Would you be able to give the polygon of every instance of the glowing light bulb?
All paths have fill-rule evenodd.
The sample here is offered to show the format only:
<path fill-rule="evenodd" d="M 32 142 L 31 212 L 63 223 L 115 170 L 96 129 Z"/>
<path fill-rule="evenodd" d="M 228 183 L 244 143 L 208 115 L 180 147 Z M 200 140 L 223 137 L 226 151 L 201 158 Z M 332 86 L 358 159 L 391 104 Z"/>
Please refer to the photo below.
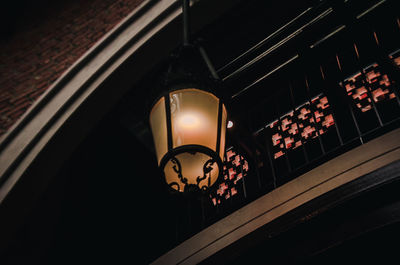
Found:
<path fill-rule="evenodd" d="M 228 121 L 227 128 L 232 128 L 233 126 L 233 122 L 232 121 Z"/>
<path fill-rule="evenodd" d="M 199 127 L 201 122 L 200 121 L 199 116 L 194 113 L 185 113 L 178 119 L 179 125 L 182 128 L 190 129 L 194 129 Z"/>
<path fill-rule="evenodd" d="M 192 125 L 196 123 L 196 118 L 191 115 L 186 115 L 182 117 L 182 123 L 186 125 Z"/>

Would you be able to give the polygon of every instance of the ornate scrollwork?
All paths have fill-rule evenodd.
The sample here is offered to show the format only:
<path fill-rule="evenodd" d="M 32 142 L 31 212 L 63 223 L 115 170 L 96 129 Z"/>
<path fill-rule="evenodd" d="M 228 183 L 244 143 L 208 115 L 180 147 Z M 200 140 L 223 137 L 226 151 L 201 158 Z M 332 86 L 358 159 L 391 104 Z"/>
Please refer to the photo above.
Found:
<path fill-rule="evenodd" d="M 173 165 L 172 167 L 173 171 L 177 174 L 179 180 L 183 185 L 183 190 L 189 192 L 197 190 L 201 190 L 206 191 L 211 185 L 211 173 L 213 169 L 213 165 L 217 162 L 212 158 L 211 158 L 204 163 L 203 168 L 203 175 L 196 178 L 196 184 L 192 183 L 188 183 L 188 179 L 183 176 L 182 170 L 182 166 L 180 162 L 176 157 L 173 157 L 169 160 L 171 161 Z M 169 183 L 170 188 L 180 191 L 181 189 L 181 184 L 177 182 L 173 182 Z M 201 182 L 206 179 L 207 179 L 207 184 L 200 187 L 200 182 Z"/>
<path fill-rule="evenodd" d="M 215 161 L 212 157 L 211 159 L 207 160 L 204 165 L 203 168 L 203 175 L 202 177 L 198 176 L 196 179 L 197 184 L 199 187 L 200 182 L 207 178 L 208 177 L 208 187 L 210 186 L 211 182 L 211 175 L 210 173 L 213 169 L 212 165 L 216 162 Z M 202 188 L 202 190 L 204 186 L 205 187 L 204 185 Z M 208 176 L 207 175 L 208 173 Z"/>
<path fill-rule="evenodd" d="M 173 169 L 178 175 L 178 177 L 183 184 L 186 185 L 187 185 L 187 181 L 188 182 L 187 178 L 183 177 L 182 173 L 182 169 L 181 165 L 179 161 L 176 157 L 172 157 L 171 160 L 173 164 L 174 164 Z"/>
<path fill-rule="evenodd" d="M 172 182 L 168 184 L 170 185 L 169 186 L 173 189 L 178 190 L 176 191 L 180 191 L 180 185 L 176 182 Z M 175 185 L 176 188 L 174 188 Z"/>

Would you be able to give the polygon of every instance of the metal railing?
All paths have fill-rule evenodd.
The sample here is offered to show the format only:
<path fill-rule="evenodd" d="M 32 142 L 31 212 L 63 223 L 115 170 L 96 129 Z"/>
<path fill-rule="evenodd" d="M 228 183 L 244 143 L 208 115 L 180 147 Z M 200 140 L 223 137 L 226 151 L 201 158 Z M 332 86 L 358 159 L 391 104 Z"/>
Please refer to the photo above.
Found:
<path fill-rule="evenodd" d="M 256 106 L 242 110 L 241 121 L 248 123 L 252 133 L 251 141 L 245 149 L 239 143 L 227 150 L 224 178 L 211 193 L 200 198 L 176 202 L 180 211 L 176 216 L 177 220 L 176 241 L 180 242 L 257 198 L 284 184 L 300 175 L 349 150 L 400 126 L 400 35 L 400 23 L 398 17 L 389 16 L 376 23 L 367 14 L 362 16 L 365 21 L 357 21 L 351 25 L 341 26 L 331 34 L 325 35 L 322 42 L 314 41 L 307 48 L 312 51 L 299 51 L 297 57 L 264 78 L 248 80 L 249 85 L 238 93 L 233 91 L 234 98 L 256 85 L 259 89 L 264 87 Z"/>

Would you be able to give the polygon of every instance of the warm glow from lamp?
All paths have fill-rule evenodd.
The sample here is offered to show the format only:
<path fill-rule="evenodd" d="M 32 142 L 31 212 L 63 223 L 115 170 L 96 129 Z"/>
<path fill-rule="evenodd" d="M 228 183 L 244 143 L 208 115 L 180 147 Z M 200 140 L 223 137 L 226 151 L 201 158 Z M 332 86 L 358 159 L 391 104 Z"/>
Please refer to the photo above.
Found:
<path fill-rule="evenodd" d="M 200 128 L 204 122 L 199 114 L 194 112 L 187 112 L 185 113 L 184 113 L 177 118 L 177 125 L 182 129 L 186 130 L 186 129 L 190 130 L 194 130 Z"/>
<path fill-rule="evenodd" d="M 194 88 L 186 88 L 184 89 L 174 90 L 167 95 L 163 97 L 154 105 L 150 114 L 150 123 L 153 135 L 159 166 L 163 169 L 166 183 L 174 190 L 181 192 L 196 187 L 203 190 L 212 186 L 217 180 L 221 172 L 222 159 L 224 157 L 227 114 L 225 107 L 219 98 L 209 92 Z"/>

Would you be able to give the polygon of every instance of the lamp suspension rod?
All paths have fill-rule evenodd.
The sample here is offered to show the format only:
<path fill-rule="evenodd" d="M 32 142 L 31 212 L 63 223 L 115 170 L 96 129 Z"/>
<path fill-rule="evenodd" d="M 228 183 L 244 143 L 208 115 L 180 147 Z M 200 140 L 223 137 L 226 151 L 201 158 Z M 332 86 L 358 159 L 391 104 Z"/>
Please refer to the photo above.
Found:
<path fill-rule="evenodd" d="M 220 80 L 220 78 L 212 63 L 205 50 L 202 46 L 199 46 L 199 50 L 201 55 L 209 70 L 213 78 L 217 80 Z"/>
<path fill-rule="evenodd" d="M 189 6 L 190 0 L 182 0 L 182 4 L 183 22 L 183 44 L 184 46 L 188 46 L 190 43 L 189 44 L 190 27 L 189 22 L 190 18 L 189 13 Z"/>

